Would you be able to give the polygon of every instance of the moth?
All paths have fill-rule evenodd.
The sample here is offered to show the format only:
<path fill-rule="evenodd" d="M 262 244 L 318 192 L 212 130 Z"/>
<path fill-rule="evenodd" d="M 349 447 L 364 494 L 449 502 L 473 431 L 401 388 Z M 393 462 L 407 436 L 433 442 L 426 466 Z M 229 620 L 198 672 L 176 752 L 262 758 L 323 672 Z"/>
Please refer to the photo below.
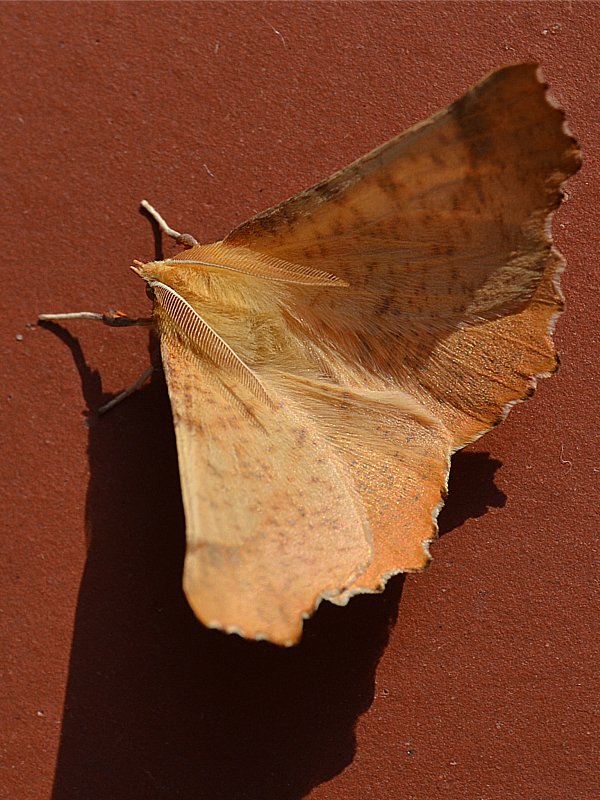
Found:
<path fill-rule="evenodd" d="M 172 230 L 149 205 L 163 229 L 186 246 L 174 259 L 133 264 L 153 301 L 151 323 L 158 335 L 175 426 L 187 535 L 183 585 L 191 607 L 206 626 L 288 646 L 300 640 L 303 623 L 323 599 L 342 605 L 358 593 L 381 591 L 392 574 L 422 570 L 430 560 L 429 545 L 437 533 L 436 518 L 445 498 L 451 455 L 504 419 L 512 406 L 532 394 L 538 377 L 551 375 L 558 366 L 551 334 L 563 304 L 558 280 L 565 263 L 551 242 L 550 220 L 561 199 L 561 184 L 580 167 L 580 151 L 535 64 L 516 64 L 491 73 L 456 102 L 313 187 L 243 223 L 222 240 L 205 246 Z M 47 319 L 88 316 L 114 324 L 137 323 L 121 315 L 43 315 Z"/>

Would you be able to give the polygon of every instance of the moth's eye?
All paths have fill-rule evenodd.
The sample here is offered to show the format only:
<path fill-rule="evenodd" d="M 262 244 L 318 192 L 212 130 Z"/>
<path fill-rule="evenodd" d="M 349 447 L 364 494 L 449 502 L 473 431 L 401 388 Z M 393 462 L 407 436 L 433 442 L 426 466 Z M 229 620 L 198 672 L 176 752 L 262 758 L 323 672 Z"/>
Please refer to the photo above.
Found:
<path fill-rule="evenodd" d="M 146 293 L 149 299 L 153 301 L 155 300 L 155 293 L 153 288 L 148 284 L 146 284 Z"/>

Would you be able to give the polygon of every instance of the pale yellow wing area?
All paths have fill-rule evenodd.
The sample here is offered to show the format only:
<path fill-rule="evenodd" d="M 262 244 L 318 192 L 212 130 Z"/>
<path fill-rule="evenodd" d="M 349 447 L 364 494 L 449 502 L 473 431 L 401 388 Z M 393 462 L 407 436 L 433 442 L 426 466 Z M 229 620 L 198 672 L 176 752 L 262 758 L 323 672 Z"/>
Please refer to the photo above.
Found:
<path fill-rule="evenodd" d="M 555 358 L 549 333 L 562 301 L 554 282 L 563 262 L 550 243 L 549 219 L 561 200 L 560 184 L 578 169 L 581 160 L 576 143 L 565 129 L 563 113 L 548 99 L 545 86 L 535 65 L 515 65 L 493 73 L 451 106 L 307 191 L 259 215 L 235 230 L 224 240 L 227 246 L 246 247 L 267 255 L 337 275 L 350 285 L 334 292 L 310 287 L 290 287 L 284 304 L 291 323 L 319 344 L 325 343 L 347 361 L 412 393 L 450 428 L 455 446 L 463 445 L 502 418 L 509 404 L 528 395 L 534 376 L 552 371 Z"/>
<path fill-rule="evenodd" d="M 370 562 L 372 553 L 368 521 L 343 461 L 333 451 L 310 418 L 290 402 L 278 399 L 269 405 L 243 384 L 194 351 L 181 332 L 162 326 L 161 347 L 174 420 L 186 523 L 187 548 L 184 573 L 184 591 L 195 613 L 206 625 L 285 645 L 298 641 L 304 617 L 310 615 L 321 599 L 349 587 Z"/>

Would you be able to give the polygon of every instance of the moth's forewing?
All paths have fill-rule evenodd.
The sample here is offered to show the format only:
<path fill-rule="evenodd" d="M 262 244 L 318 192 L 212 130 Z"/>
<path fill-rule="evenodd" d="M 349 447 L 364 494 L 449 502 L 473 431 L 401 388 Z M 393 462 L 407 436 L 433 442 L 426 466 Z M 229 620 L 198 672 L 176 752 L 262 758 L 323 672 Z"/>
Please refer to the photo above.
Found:
<path fill-rule="evenodd" d="M 510 404 L 529 395 L 534 376 L 551 372 L 556 358 L 549 333 L 562 303 L 557 281 L 564 262 L 551 246 L 548 219 L 561 200 L 561 184 L 581 166 L 578 145 L 566 129 L 563 112 L 547 97 L 547 88 L 535 64 L 509 66 L 494 72 L 448 108 L 338 172 L 329 179 L 240 225 L 224 242 L 333 272 L 351 285 L 350 292 L 291 291 L 289 301 L 307 336 L 326 341 L 350 362 L 388 378 L 427 405 L 451 430 L 456 447 L 465 444 L 502 418 Z"/>

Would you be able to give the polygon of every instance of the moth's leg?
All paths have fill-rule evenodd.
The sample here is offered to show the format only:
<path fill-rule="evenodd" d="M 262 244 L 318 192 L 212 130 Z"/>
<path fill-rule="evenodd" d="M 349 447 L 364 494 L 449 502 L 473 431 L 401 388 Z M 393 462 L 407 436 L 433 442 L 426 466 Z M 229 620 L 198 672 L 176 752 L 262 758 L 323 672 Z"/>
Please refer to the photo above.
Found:
<path fill-rule="evenodd" d="M 162 232 L 176 240 L 180 244 L 187 248 L 191 248 L 199 243 L 191 234 L 182 234 L 171 228 L 153 206 L 149 204 L 146 200 L 142 200 L 141 205 L 152 217 L 156 222 Z"/>
<path fill-rule="evenodd" d="M 143 386 L 152 375 L 154 371 L 154 366 L 150 366 L 142 373 L 134 383 L 98 409 L 98 414 L 104 414 Z"/>
<path fill-rule="evenodd" d="M 148 326 L 152 325 L 152 318 L 132 318 L 122 312 L 112 310 L 105 313 L 87 312 L 77 312 L 53 314 L 40 314 L 37 320 L 54 322 L 64 320 L 71 320 L 82 319 L 102 322 L 102 323 L 111 327 Z"/>
<path fill-rule="evenodd" d="M 38 317 L 39 321 L 55 322 L 65 320 L 73 320 L 82 319 L 102 322 L 111 327 L 146 326 L 152 326 L 153 322 L 152 318 L 132 318 L 122 312 L 110 311 L 103 314 L 94 312 L 76 312 L 57 314 L 43 314 Z M 151 377 L 156 367 L 151 364 L 139 377 L 134 383 L 98 409 L 99 415 L 106 412 L 139 389 Z"/>

